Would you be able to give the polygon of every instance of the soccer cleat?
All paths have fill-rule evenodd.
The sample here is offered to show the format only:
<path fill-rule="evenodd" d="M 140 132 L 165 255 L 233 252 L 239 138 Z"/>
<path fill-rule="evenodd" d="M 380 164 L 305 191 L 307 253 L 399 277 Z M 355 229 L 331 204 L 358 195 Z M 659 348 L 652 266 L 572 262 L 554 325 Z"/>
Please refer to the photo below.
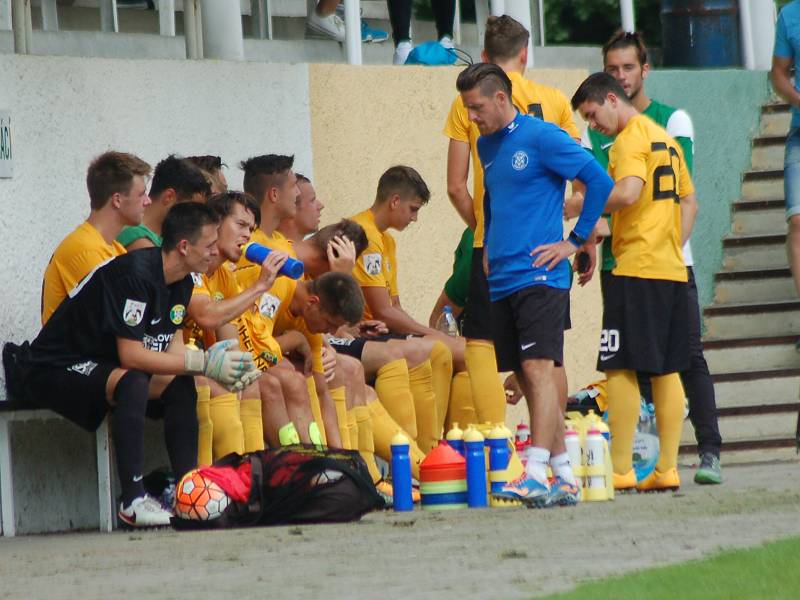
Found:
<path fill-rule="evenodd" d="M 121 505 L 118 516 L 122 523 L 130 527 L 140 528 L 141 527 L 155 527 L 170 526 L 170 521 L 171 513 L 163 509 L 160 502 L 149 496 L 147 495 L 134 499 L 127 508 Z"/>
<path fill-rule="evenodd" d="M 695 474 L 694 479 L 695 483 L 702 484 L 721 484 L 722 480 L 720 460 L 717 456 L 712 453 L 708 452 L 700 456 L 701 462 Z"/>
<path fill-rule="evenodd" d="M 307 18 L 306 25 L 306 38 L 313 38 L 332 39 L 341 43 L 345 42 L 345 28 L 343 20 L 337 15 L 333 14 L 324 17 L 318 16 L 314 10 Z"/>
<path fill-rule="evenodd" d="M 547 484 L 530 477 L 527 473 L 523 473 L 520 477 L 513 481 L 506 483 L 499 492 L 492 492 L 492 496 L 496 498 L 508 500 L 517 500 L 534 507 L 542 507 L 547 505 L 547 501 L 550 493 L 550 488 Z"/>
<path fill-rule="evenodd" d="M 568 482 L 560 477 L 556 477 L 554 481 L 550 484 L 550 492 L 546 501 L 546 506 L 572 506 L 578 503 L 580 496 L 580 489 L 577 484 Z"/>
<path fill-rule="evenodd" d="M 680 488 L 680 480 L 677 468 L 673 467 L 664 473 L 659 472 L 657 469 L 636 485 L 637 492 L 675 491 Z"/>
<path fill-rule="evenodd" d="M 613 474 L 613 481 L 614 489 L 621 492 L 630 491 L 636 488 L 637 484 L 635 471 L 632 469 L 627 473 L 621 475 L 615 472 Z"/>

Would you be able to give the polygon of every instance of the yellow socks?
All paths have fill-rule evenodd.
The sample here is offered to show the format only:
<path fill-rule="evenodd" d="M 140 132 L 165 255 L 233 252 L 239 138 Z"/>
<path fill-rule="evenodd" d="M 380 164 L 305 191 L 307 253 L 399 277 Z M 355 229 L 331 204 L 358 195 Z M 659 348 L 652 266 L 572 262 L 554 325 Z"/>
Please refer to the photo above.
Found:
<path fill-rule="evenodd" d="M 198 466 L 209 466 L 213 461 L 212 453 L 213 439 L 213 427 L 210 415 L 210 386 L 206 385 L 196 386 L 197 394 L 197 402 L 196 407 L 198 423 Z"/>
<path fill-rule="evenodd" d="M 409 381 L 414 400 L 414 407 L 416 415 L 417 435 L 416 439 L 418 446 L 426 453 L 435 446 L 440 438 L 440 430 L 437 430 L 437 409 L 435 392 L 432 377 L 432 371 L 430 361 L 426 361 L 409 370 Z"/>
<path fill-rule="evenodd" d="M 245 452 L 253 452 L 265 449 L 260 398 L 255 399 L 242 399 L 240 403 L 240 414 L 244 438 L 244 448 Z"/>
<path fill-rule="evenodd" d="M 632 470 L 632 456 L 634 436 L 639 417 L 640 405 L 640 393 L 635 371 L 627 370 L 611 370 L 606 372 L 607 377 L 608 407 L 608 422 L 611 438 L 611 454 L 614 473 L 621 475 L 627 475 Z"/>
<path fill-rule="evenodd" d="M 322 416 L 319 397 L 317 393 L 315 380 L 313 376 L 307 377 L 307 384 L 310 401 L 311 409 L 314 421 L 317 424 L 318 432 L 321 437 L 323 445 L 327 445 L 324 423 Z"/>
<path fill-rule="evenodd" d="M 449 403 L 451 396 L 451 390 L 453 375 L 453 364 L 452 353 L 444 343 L 437 341 L 432 348 L 430 355 L 433 383 L 436 400 L 436 414 L 437 418 L 436 427 L 436 435 L 440 438 L 446 417 Z"/>
<path fill-rule="evenodd" d="M 210 399 L 210 417 L 213 424 L 213 455 L 214 461 L 233 452 L 240 454 L 244 454 L 244 436 L 239 408 L 239 401 L 236 394 L 228 393 Z"/>
<path fill-rule="evenodd" d="M 386 364 L 378 370 L 375 385 L 376 392 L 381 402 L 391 416 L 412 439 L 417 439 L 417 430 L 414 398 L 410 390 L 409 371 L 405 359 L 398 359 Z"/>
<path fill-rule="evenodd" d="M 295 445 L 300 443 L 300 438 L 294 423 L 290 422 L 279 429 L 278 433 L 280 445 L 283 446 Z"/>
<path fill-rule="evenodd" d="M 357 449 L 364 460 L 374 483 L 377 483 L 381 478 L 381 474 L 379 469 L 375 460 L 374 450 L 375 450 L 371 415 L 367 406 L 358 406 L 353 409 L 355 414 L 358 428 L 358 442 Z"/>
<path fill-rule="evenodd" d="M 474 424 L 479 422 L 477 418 L 472 399 L 472 393 L 470 377 L 468 372 L 460 372 L 454 376 L 451 387 L 451 396 L 445 428 L 447 432 L 451 429 L 454 423 L 458 423 L 465 428 L 467 424 Z"/>
<path fill-rule="evenodd" d="M 491 342 L 479 340 L 467 340 L 465 351 L 465 360 L 470 377 L 473 403 L 477 417 L 476 422 L 489 422 L 496 423 L 505 422 L 505 412 L 506 406 L 504 390 L 499 378 L 494 348 Z"/>
<path fill-rule="evenodd" d="M 684 404 L 685 395 L 682 383 L 678 372 L 665 375 L 651 377 L 653 398 L 660 445 L 659 459 L 656 468 L 660 473 L 665 473 L 676 466 L 679 447 L 683 424 Z"/>
<path fill-rule="evenodd" d="M 372 418 L 371 424 L 372 428 L 375 453 L 387 462 L 391 462 L 391 439 L 402 430 L 398 423 L 394 421 L 380 401 L 376 400 L 368 403 L 367 407 Z M 412 439 L 410 441 L 410 452 L 412 472 L 412 476 L 419 481 L 420 475 L 419 466 L 426 456 Z M 407 432 L 402 432 L 407 436 Z"/>
<path fill-rule="evenodd" d="M 354 450 L 358 450 L 358 426 L 354 409 L 347 409 L 347 427 L 345 435 L 347 436 L 348 442 L 348 449 Z"/>
<path fill-rule="evenodd" d="M 345 449 L 349 449 L 349 435 L 347 425 L 346 391 L 345 386 L 341 386 L 330 390 L 331 399 L 333 399 L 336 412 L 338 425 L 342 442 L 342 447 Z"/>

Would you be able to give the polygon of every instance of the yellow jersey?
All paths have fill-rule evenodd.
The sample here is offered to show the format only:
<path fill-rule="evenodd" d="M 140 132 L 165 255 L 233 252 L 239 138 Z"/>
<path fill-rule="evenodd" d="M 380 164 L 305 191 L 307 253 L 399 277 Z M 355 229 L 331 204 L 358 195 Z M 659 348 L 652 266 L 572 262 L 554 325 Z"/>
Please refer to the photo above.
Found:
<path fill-rule="evenodd" d="M 234 275 L 235 265 L 226 261 L 211 275 L 196 273 L 190 273 L 194 284 L 191 296 L 200 295 L 209 297 L 212 301 L 217 302 L 238 295 L 241 290 Z M 197 346 L 207 349 L 217 341 L 215 331 L 204 331 L 190 316 L 184 320 L 183 329 L 183 336 L 186 343 L 193 339 Z M 238 318 L 230 323 L 238 327 Z"/>
<path fill-rule="evenodd" d="M 534 116 L 559 126 L 575 139 L 580 139 L 580 133 L 574 121 L 569 101 L 560 90 L 528 80 L 518 73 L 507 73 L 512 83 L 512 102 L 520 112 Z M 479 248 L 483 246 L 484 236 L 483 195 L 484 197 L 483 171 L 477 151 L 477 139 L 481 136 L 477 126 L 469 120 L 468 113 L 459 94 L 453 102 L 443 131 L 446 136 L 455 140 L 469 143 L 473 168 L 473 209 L 477 225 L 474 234 L 473 247 Z"/>
<path fill-rule="evenodd" d="M 643 114 L 632 118 L 616 138 L 609 155 L 609 173 L 615 182 L 632 175 L 644 181 L 642 192 L 634 204 L 612 213 L 611 231 L 612 237 L 612 252 L 617 264 L 612 273 L 616 275 L 683 282 L 687 282 L 687 272 L 682 253 L 680 198 L 695 192 L 680 145 L 661 127 Z"/>
<path fill-rule="evenodd" d="M 98 230 L 86 220 L 71 233 L 59 244 L 51 258 L 44 275 L 41 306 L 41 316 L 43 326 L 73 288 L 98 266 L 126 252 L 125 248 L 115 240 L 108 244 Z"/>
<path fill-rule="evenodd" d="M 367 236 L 368 245 L 357 261 L 352 273 L 356 280 L 362 288 L 371 287 L 385 287 L 391 299 L 399 295 L 397 275 L 396 242 L 391 234 L 386 231 L 382 232 L 377 228 L 372 210 L 368 209 L 350 218 L 362 226 Z M 364 319 L 373 319 L 368 305 L 365 305 Z"/>

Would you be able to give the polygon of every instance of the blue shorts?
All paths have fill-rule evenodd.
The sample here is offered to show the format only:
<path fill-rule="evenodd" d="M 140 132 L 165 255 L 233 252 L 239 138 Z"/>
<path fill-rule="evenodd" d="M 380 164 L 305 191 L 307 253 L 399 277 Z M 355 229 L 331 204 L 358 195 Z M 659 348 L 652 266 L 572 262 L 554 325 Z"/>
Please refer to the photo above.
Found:
<path fill-rule="evenodd" d="M 800 127 L 792 128 L 787 136 L 785 151 L 784 170 L 784 184 L 786 211 L 786 216 L 787 220 L 795 215 L 800 215 Z"/>

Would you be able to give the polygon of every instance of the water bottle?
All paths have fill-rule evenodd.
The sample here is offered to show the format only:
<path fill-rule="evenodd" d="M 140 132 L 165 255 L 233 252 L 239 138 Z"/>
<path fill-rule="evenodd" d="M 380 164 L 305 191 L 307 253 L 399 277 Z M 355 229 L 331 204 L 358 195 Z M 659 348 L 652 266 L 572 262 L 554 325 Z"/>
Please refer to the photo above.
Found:
<path fill-rule="evenodd" d="M 638 482 L 652 473 L 659 458 L 660 446 L 653 405 L 642 398 L 640 402 L 640 413 L 638 426 L 634 436 L 633 453 L 633 466 Z"/>
<path fill-rule="evenodd" d="M 266 258 L 273 250 L 256 242 L 251 242 L 245 246 L 244 253 L 247 260 L 260 266 Z M 303 276 L 304 270 L 304 266 L 303 262 L 293 258 L 289 257 L 279 271 L 279 275 L 283 275 L 293 279 L 299 279 Z"/>
<path fill-rule="evenodd" d="M 498 424 L 490 433 L 486 440 L 489 450 L 489 473 L 491 492 L 499 492 L 508 481 L 507 471 L 511 457 L 508 438 L 506 429 Z"/>
<path fill-rule="evenodd" d="M 607 471 L 605 461 L 607 453 L 607 443 L 601 431 L 593 425 L 588 431 L 586 437 L 586 465 L 585 469 L 586 485 L 586 500 L 591 501 L 601 501 L 609 499 L 606 482 L 606 477 Z"/>
<path fill-rule="evenodd" d="M 410 448 L 409 440 L 400 431 L 391 439 L 391 452 L 392 454 L 391 463 L 393 494 L 393 507 L 396 512 L 405 512 L 413 510 L 411 465 L 409 452 Z"/>
<path fill-rule="evenodd" d="M 466 432 L 464 436 L 466 451 L 467 487 L 467 499 L 469 508 L 482 508 L 488 506 L 486 460 L 484 450 L 484 439 L 482 434 L 477 430 L 471 427 Z"/>
<path fill-rule="evenodd" d="M 450 336 L 457 337 L 459 334 L 458 325 L 452 311 L 452 309 L 449 305 L 445 305 L 442 312 L 437 321 L 437 330 L 442 332 Z"/>
<path fill-rule="evenodd" d="M 452 428 L 447 432 L 446 437 L 447 443 L 463 457 L 465 456 L 465 447 L 463 437 L 464 432 L 459 427 L 457 422 L 454 422 Z"/>

